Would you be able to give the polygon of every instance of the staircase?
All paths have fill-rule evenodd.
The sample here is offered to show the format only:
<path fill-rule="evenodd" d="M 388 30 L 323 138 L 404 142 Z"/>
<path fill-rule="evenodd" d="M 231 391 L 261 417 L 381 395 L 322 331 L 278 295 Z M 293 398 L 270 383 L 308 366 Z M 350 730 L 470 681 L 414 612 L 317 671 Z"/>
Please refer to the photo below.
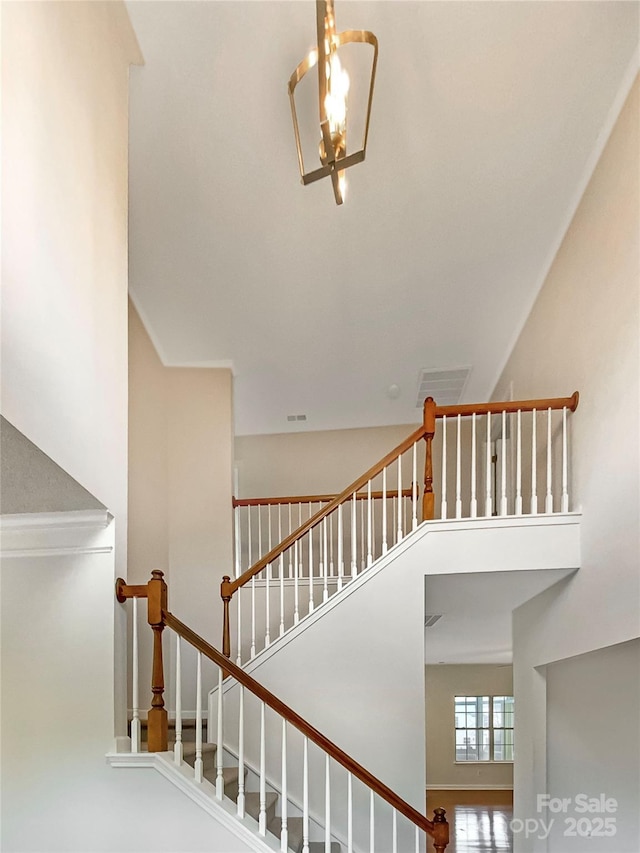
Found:
<path fill-rule="evenodd" d="M 276 790 L 267 790 L 265 795 L 266 813 L 266 828 L 265 841 L 279 850 L 282 834 L 282 825 L 280 795 Z M 260 812 L 260 790 L 252 790 L 258 783 L 258 777 L 245 766 L 244 779 L 244 806 L 246 823 L 251 826 L 249 818 L 255 822 L 254 831 L 258 831 Z M 302 853 L 304 840 L 303 823 L 303 816 L 289 816 L 287 822 L 287 839 L 288 849 L 294 853 Z M 203 777 L 215 787 L 217 778 L 216 743 L 204 743 L 202 747 Z M 239 770 L 237 765 L 223 767 L 224 787 L 224 796 L 237 805 L 239 790 Z M 182 740 L 182 753 L 184 762 L 195 769 L 196 755 L 196 742 Z M 325 853 L 325 841 L 310 841 L 307 848 L 310 853 Z M 195 734 L 195 721 L 183 721 L 183 725 L 192 736 Z M 342 845 L 334 840 L 331 844 L 330 853 L 342 853 Z M 293 805 L 289 802 L 287 811 L 291 814 Z M 175 747 L 175 741 L 168 744 L 172 751 Z M 193 730 L 189 724 L 193 722 Z"/>
<path fill-rule="evenodd" d="M 439 408 L 429 397 L 425 403 L 423 426 L 337 496 L 320 496 L 318 510 L 271 548 L 273 529 L 268 505 L 268 553 L 258 544 L 259 560 L 241 572 L 243 545 L 237 537 L 235 579 L 225 576 L 221 585 L 224 617 L 222 654 L 169 612 L 167 589 L 162 572 L 154 571 L 147 585 L 133 587 L 119 579 L 115 588 L 118 601 L 134 600 L 133 753 L 140 753 L 141 743 L 137 677 L 137 599 L 147 598 L 147 615 L 154 637 L 152 704 L 148 713 L 149 755 L 156 755 L 166 774 L 190 780 L 195 800 L 206 791 L 212 803 L 253 834 L 253 849 L 332 853 L 420 851 L 426 842 L 442 853 L 449 842 L 445 811 L 437 808 L 431 821 L 308 722 L 314 704 L 301 716 L 251 675 L 258 661 L 309 639 L 313 628 L 332 619 L 340 638 L 339 604 L 350 625 L 372 612 L 366 601 L 394 604 L 396 623 L 405 619 L 420 630 L 404 650 L 395 650 L 383 661 L 388 642 L 379 646 L 375 663 L 394 677 L 406 655 L 423 675 L 422 641 L 424 565 L 434 533 L 449 534 L 466 528 L 479 535 L 494 527 L 529 532 L 536 527 L 561 529 L 569 509 L 567 415 L 577 407 L 578 396 L 567 398 Z M 181 650 L 184 646 L 196 653 L 196 715 L 193 742 L 183 739 Z M 175 634 L 175 744 L 170 752 L 165 705 L 162 632 L 167 628 Z M 323 698 L 324 708 L 341 708 L 339 695 L 328 696 L 344 647 L 339 644 L 314 660 L 327 668 Z M 208 743 L 203 743 L 203 661 L 214 663 L 219 685 L 208 694 Z M 389 568 L 416 546 L 424 548 L 408 583 Z M 351 736 L 374 736 L 357 713 L 340 720 Z M 412 723 L 424 729 L 424 711 L 416 701 L 397 717 L 404 727 L 406 714 L 418 714 Z M 419 766 L 414 744 L 410 755 L 395 754 L 389 764 Z M 441 420 L 439 469 L 433 462 L 437 419 Z M 354 694 L 353 684 L 368 685 L 353 675 L 341 684 L 342 693 Z M 417 471 L 424 464 L 424 494 L 420 500 Z M 467 543 L 464 550 L 476 559 L 481 549 Z M 404 787 L 416 793 L 417 776 Z M 539 510 L 538 483 L 545 494 Z M 532 538 L 523 553 L 536 551 Z M 547 539 L 538 553 L 549 553 Z M 538 440 L 542 424 L 546 440 Z M 383 610 L 378 624 L 386 624 Z"/>

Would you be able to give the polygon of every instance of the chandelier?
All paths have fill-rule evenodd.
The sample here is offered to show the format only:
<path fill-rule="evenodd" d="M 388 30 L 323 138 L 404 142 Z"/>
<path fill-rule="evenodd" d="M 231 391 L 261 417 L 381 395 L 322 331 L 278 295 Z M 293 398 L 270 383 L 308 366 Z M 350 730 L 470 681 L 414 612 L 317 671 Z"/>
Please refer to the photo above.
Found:
<path fill-rule="evenodd" d="M 345 175 L 346 169 L 365 160 L 366 149 L 378 52 L 378 39 L 370 31 L 348 30 L 340 33 L 336 32 L 333 0 L 316 0 L 317 34 L 317 44 L 300 63 L 291 76 L 288 86 L 301 179 L 304 186 L 325 177 L 330 177 L 336 203 L 343 204 L 346 186 Z M 347 131 L 348 95 L 350 83 L 349 75 L 340 62 L 338 51 L 342 46 L 352 44 L 370 44 L 374 50 L 371 68 L 362 145 L 358 150 L 349 153 L 347 149 Z M 320 129 L 319 156 L 321 166 L 305 174 L 301 141 L 295 102 L 295 89 L 307 72 L 317 66 L 318 72 L 318 98 Z"/>

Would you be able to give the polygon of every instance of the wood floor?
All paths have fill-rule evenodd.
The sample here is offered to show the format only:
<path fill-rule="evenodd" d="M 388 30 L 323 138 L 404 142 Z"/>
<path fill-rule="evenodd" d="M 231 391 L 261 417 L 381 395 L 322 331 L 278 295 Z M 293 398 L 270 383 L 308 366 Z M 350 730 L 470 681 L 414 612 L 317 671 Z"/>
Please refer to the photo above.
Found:
<path fill-rule="evenodd" d="M 511 853 L 514 844 L 509 826 L 512 817 L 512 791 L 438 791 L 434 790 L 427 793 L 427 816 L 431 818 L 434 808 L 440 806 L 445 808 L 450 826 L 450 842 L 447 848 L 447 853 Z"/>

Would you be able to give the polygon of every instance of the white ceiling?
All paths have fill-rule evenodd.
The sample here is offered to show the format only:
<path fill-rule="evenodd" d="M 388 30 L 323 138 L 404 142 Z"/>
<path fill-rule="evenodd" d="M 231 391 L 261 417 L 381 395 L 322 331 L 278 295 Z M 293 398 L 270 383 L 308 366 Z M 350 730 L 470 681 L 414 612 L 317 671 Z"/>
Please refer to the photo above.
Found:
<path fill-rule="evenodd" d="M 314 2 L 132 2 L 127 5 L 147 64 L 131 71 L 130 219 L 130 278 L 132 295 L 166 365 L 233 365 L 237 434 L 413 423 L 421 418 L 415 404 L 420 370 L 471 366 L 464 399 L 487 399 L 546 273 L 622 100 L 639 38 L 637 2 L 336 2 L 337 29 L 364 28 L 377 33 L 380 52 L 367 161 L 350 170 L 347 203 L 336 208 L 328 181 L 302 188 L 299 179 L 286 82 L 316 36 Z M 307 422 L 287 423 L 287 414 L 303 414 Z M 400 387 L 395 399 L 386 393 L 392 383 Z"/>
<path fill-rule="evenodd" d="M 431 628 L 425 628 L 425 660 L 426 664 L 495 663 L 510 663 L 512 659 L 512 616 L 513 610 L 570 574 L 574 570 L 558 569 L 439 575 L 425 576 L 425 613 L 440 614 L 441 618 Z"/>

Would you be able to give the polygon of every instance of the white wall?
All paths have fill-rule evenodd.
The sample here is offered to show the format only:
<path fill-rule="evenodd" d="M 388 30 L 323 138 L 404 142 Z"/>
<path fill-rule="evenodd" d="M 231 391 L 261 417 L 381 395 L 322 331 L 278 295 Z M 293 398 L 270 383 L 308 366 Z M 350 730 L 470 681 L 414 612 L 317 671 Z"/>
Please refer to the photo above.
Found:
<path fill-rule="evenodd" d="M 535 524 L 529 519 L 496 519 L 467 522 L 444 521 L 424 525 L 329 602 L 285 636 L 286 641 L 255 658 L 246 668 L 253 676 L 414 807 L 424 810 L 425 774 L 424 575 L 545 569 L 573 569 L 580 563 L 576 519 L 561 523 Z M 257 765 L 256 726 L 247 725 L 245 745 L 247 759 Z M 322 815 L 322 783 L 311 791 L 311 808 Z M 268 741 L 278 768 L 279 728 Z M 237 689 L 229 684 L 225 696 L 231 707 L 238 702 Z M 288 751 L 293 766 L 302 766 L 292 742 Z M 231 723 L 224 742 L 233 745 L 238 736 Z M 294 795 L 301 779 L 292 772 L 288 787 Z M 557 572 L 550 572 L 550 584 L 557 579 Z M 224 719 L 237 719 L 231 711 Z"/>
<path fill-rule="evenodd" d="M 517 398 L 565 394 L 577 387 L 581 403 L 572 421 L 573 491 L 583 508 L 581 569 L 575 576 L 516 611 L 514 622 L 514 690 L 519 711 L 515 729 L 518 745 L 515 769 L 514 815 L 522 820 L 535 815 L 535 796 L 554 782 L 547 774 L 545 746 L 546 724 L 545 680 L 540 666 L 636 638 L 640 635 L 640 574 L 638 566 L 638 543 L 640 534 L 639 451 L 640 372 L 639 367 L 640 278 L 639 223 L 639 85 L 636 79 L 546 280 L 495 390 L 499 398 L 511 382 Z M 620 728 L 638 723 L 621 708 L 616 725 Z M 516 837 L 516 851 L 533 849 L 534 841 Z M 578 783 L 580 758 L 576 754 L 574 772 Z M 600 721 L 604 735 L 610 720 L 603 715 Z M 630 752 L 626 758 L 637 765 L 640 757 Z M 564 850 L 560 842 L 553 841 L 549 849 Z"/>
<path fill-rule="evenodd" d="M 552 813 L 544 809 L 542 813 L 555 818 L 550 837 L 550 849 L 570 853 L 581 853 L 585 850 L 616 853 L 635 853 L 640 847 L 640 765 L 637 759 L 640 754 L 640 642 L 636 640 L 549 665 L 547 669 L 547 763 L 548 785 L 554 796 L 570 799 L 566 812 Z M 584 812 L 575 797 L 582 793 L 593 799 L 604 793 L 607 799 L 616 799 L 611 811 Z M 585 838 L 585 832 L 601 818 L 614 818 L 615 834 L 610 837 Z"/>
<path fill-rule="evenodd" d="M 172 851 L 244 851 L 246 847 L 153 770 L 116 770 L 106 765 L 105 754 L 112 749 L 114 716 L 112 669 L 114 656 L 113 604 L 114 526 L 105 511 L 4 517 L 2 521 L 2 799 L 2 849 L 8 852 L 110 853 Z"/>

